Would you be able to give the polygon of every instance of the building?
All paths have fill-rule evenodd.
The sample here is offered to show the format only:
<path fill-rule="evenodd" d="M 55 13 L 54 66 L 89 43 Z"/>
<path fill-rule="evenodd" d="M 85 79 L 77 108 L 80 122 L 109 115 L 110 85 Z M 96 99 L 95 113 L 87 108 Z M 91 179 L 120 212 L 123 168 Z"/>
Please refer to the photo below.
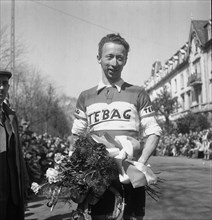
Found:
<path fill-rule="evenodd" d="M 152 66 L 151 76 L 145 83 L 145 87 L 151 98 L 154 99 L 164 86 L 166 85 L 170 92 L 173 98 L 177 98 L 179 104 L 176 112 L 171 115 L 170 119 L 174 120 L 185 114 L 189 111 L 196 113 L 203 113 L 207 116 L 212 125 L 212 72 L 211 65 L 212 61 L 211 44 L 211 20 L 207 21 L 203 20 L 192 20 L 191 22 L 188 40 L 178 51 L 162 65 L 161 61 L 156 61 Z"/>

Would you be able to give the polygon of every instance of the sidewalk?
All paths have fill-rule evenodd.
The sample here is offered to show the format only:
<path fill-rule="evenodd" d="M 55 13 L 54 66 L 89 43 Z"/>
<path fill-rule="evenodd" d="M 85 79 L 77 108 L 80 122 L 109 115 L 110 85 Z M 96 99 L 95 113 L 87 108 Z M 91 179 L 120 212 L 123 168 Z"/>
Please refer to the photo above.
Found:
<path fill-rule="evenodd" d="M 148 196 L 147 195 L 146 214 L 144 220 L 212 220 L 212 161 L 207 161 L 200 159 L 190 159 L 183 157 L 161 157 L 159 156 L 150 158 L 150 163 L 153 170 L 157 173 L 159 177 L 165 179 L 164 183 L 160 185 L 160 191 L 161 195 L 159 201 L 155 201 Z M 46 201 L 44 197 L 39 197 L 29 202 L 25 217 L 26 220 L 68 220 L 70 211 L 76 208 L 76 204 L 72 203 L 72 207 L 59 201 L 52 213 L 46 205 Z"/>

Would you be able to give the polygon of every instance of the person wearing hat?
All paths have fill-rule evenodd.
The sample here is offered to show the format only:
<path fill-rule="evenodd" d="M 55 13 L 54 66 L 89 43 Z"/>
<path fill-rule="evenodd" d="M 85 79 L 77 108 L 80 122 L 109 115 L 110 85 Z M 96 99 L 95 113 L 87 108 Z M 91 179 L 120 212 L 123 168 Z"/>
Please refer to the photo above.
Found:
<path fill-rule="evenodd" d="M 0 70 L 0 220 L 8 220 L 12 219 L 19 220 L 24 220 L 24 200 L 25 186 L 28 180 L 21 147 L 19 136 L 18 127 L 18 123 L 16 113 L 8 105 L 5 100 L 8 95 L 9 85 L 9 80 L 12 75 L 9 71 Z"/>

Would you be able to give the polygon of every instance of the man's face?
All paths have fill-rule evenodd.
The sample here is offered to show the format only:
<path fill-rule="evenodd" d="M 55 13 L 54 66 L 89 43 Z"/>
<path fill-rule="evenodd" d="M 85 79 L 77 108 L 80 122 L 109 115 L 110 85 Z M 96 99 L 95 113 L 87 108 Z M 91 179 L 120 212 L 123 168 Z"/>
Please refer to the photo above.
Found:
<path fill-rule="evenodd" d="M 8 77 L 4 76 L 0 76 L 0 104 L 2 104 L 8 93 L 9 85 L 9 81 Z"/>
<path fill-rule="evenodd" d="M 102 56 L 100 57 L 98 57 L 98 61 L 101 65 L 103 71 L 106 77 L 110 83 L 114 83 L 118 81 L 121 77 L 121 73 L 123 68 L 126 63 L 127 59 L 127 55 L 126 50 L 123 45 L 118 44 L 110 42 L 109 43 L 105 43 L 102 49 Z"/>

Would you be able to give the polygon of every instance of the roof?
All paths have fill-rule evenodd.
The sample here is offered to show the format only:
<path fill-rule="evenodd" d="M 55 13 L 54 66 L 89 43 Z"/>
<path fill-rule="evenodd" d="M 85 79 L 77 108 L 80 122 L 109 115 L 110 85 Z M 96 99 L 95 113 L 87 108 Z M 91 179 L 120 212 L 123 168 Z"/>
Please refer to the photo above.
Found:
<path fill-rule="evenodd" d="M 196 32 L 199 39 L 202 45 L 205 45 L 208 40 L 208 35 L 206 25 L 207 24 L 209 23 L 208 20 L 192 20 L 191 25 L 191 32 L 192 34 L 193 30 Z"/>

